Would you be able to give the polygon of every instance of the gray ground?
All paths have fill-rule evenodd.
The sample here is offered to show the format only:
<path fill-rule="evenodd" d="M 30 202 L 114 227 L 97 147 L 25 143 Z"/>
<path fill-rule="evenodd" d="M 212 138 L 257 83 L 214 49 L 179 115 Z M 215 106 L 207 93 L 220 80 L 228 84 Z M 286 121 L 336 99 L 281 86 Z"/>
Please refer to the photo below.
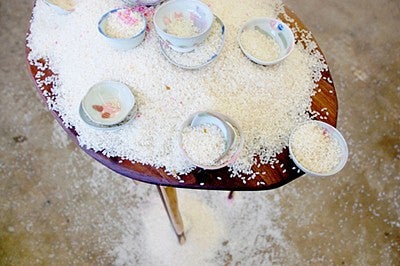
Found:
<path fill-rule="evenodd" d="M 40 101 L 26 70 L 24 45 L 32 6 L 31 0 L 8 1 L 0 0 L 0 87 L 1 91 L 0 140 L 0 265 L 65 265 L 132 264 L 149 265 L 196 264 L 257 265 L 275 264 L 302 265 L 306 264 L 400 265 L 400 162 L 400 2 L 396 0 L 358 0 L 348 1 L 330 0 L 286 1 L 313 33 L 327 58 L 339 98 L 339 112 L 338 127 L 348 141 L 350 151 L 349 162 L 343 171 L 334 177 L 318 179 L 305 176 L 280 189 L 271 192 L 237 193 L 234 202 L 224 205 L 226 192 L 180 191 L 182 199 L 197 199 L 193 208 L 182 207 L 193 229 L 188 234 L 188 247 L 162 247 L 164 234 L 170 233 L 156 190 L 151 186 L 144 184 L 136 185 L 97 164 L 70 141 Z M 214 215 L 216 231 L 200 241 L 198 228 L 202 228 L 195 218 L 196 206 Z M 156 224 L 150 231 L 144 228 L 152 221 L 166 222 L 167 232 L 160 232 Z M 253 207 L 261 211 L 257 216 L 250 211 Z M 232 221 L 224 223 L 226 217 L 231 217 Z M 207 246 L 216 247 L 212 252 Z M 165 254 L 181 254 L 171 257 Z M 215 259 L 207 260 L 208 254 Z M 215 225 L 210 223 L 208 230 Z M 157 246 L 160 252 L 153 251 Z"/>

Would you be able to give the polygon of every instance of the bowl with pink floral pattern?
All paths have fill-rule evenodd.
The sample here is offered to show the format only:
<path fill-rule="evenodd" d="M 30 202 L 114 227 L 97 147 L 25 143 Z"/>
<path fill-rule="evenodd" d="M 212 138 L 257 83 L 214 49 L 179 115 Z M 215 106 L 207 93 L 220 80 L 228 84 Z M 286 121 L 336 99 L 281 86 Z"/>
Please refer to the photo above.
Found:
<path fill-rule="evenodd" d="M 114 48 L 120 50 L 126 50 L 131 49 L 139 45 L 143 41 L 145 37 L 146 25 L 146 18 L 142 13 L 131 8 L 118 8 L 108 12 L 102 16 L 98 23 L 98 30 L 108 44 Z"/>

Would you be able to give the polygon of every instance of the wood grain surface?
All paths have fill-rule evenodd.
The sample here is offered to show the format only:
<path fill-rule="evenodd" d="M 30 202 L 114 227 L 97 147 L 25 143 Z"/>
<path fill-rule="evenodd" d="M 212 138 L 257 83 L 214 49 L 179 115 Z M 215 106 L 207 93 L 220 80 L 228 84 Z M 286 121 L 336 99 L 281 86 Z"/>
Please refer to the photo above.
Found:
<path fill-rule="evenodd" d="M 281 154 L 277 155 L 278 163 L 272 167 L 269 164 L 258 167 L 255 163 L 252 168 L 253 171 L 261 173 L 254 178 L 245 182 L 239 178 L 231 178 L 227 168 L 209 171 L 197 168 L 189 174 L 180 176 L 185 182 L 181 184 L 176 177 L 166 173 L 162 167 L 158 169 L 150 166 L 139 163 L 135 163 L 116 157 L 108 158 L 99 152 L 81 147 L 85 152 L 93 158 L 114 171 L 124 176 L 140 181 L 157 185 L 197 189 L 220 190 L 239 191 L 266 190 L 276 188 L 288 183 L 305 174 L 298 171 L 290 157 L 286 147 Z M 312 111 L 319 111 L 323 108 L 327 108 L 329 115 L 323 121 L 336 126 L 338 107 L 337 97 L 329 70 L 322 72 L 323 77 L 319 80 L 315 96 L 312 97 Z M 39 94 L 45 103 L 46 99 L 42 92 L 46 91 L 51 94 L 52 83 L 40 88 L 36 81 L 35 77 L 39 69 L 27 61 L 28 69 Z M 290 21 L 286 20 L 284 16 L 280 16 L 280 19 L 292 27 L 296 24 L 301 29 L 307 30 L 295 13 L 286 8 L 286 13 L 290 16 Z M 73 128 L 67 128 L 56 111 L 50 110 L 54 117 L 78 146 L 77 133 Z M 43 78 L 53 75 L 52 69 L 47 69 Z M 26 46 L 26 56 L 31 51 Z M 282 170 L 280 164 L 285 164 Z M 320 116 L 314 119 L 321 120 Z M 122 164 L 118 162 L 122 160 Z"/>

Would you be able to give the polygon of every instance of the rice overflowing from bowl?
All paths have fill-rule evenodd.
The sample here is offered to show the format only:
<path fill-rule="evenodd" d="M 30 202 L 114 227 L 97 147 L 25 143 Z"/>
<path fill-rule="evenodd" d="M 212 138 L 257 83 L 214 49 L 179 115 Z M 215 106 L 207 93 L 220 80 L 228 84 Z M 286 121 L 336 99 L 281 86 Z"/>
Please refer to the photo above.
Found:
<path fill-rule="evenodd" d="M 129 9 L 124 9 L 111 13 L 107 18 L 105 24 L 105 32 L 109 37 L 116 38 L 130 38 L 136 35 L 144 29 L 145 23 L 140 13 L 133 11 Z"/>
<path fill-rule="evenodd" d="M 291 55 L 278 65 L 265 67 L 252 63 L 241 51 L 237 43 L 237 31 L 251 17 L 275 17 L 284 11 L 281 1 L 269 0 L 257 0 L 205 1 L 224 23 L 226 28 L 226 40 L 222 52 L 214 62 L 206 67 L 195 71 L 181 69 L 172 65 L 163 55 L 152 23 L 148 23 L 149 27 L 146 37 L 142 45 L 124 52 L 117 51 L 103 43 L 95 25 L 103 14 L 119 6 L 121 1 L 111 0 L 88 0 L 80 2 L 71 16 L 60 16 L 47 12 L 42 1 L 36 2 L 27 43 L 32 50 L 28 56 L 30 63 L 39 66 L 43 71 L 49 66 L 56 75 L 44 78 L 44 74 L 38 73 L 36 83 L 40 86 L 53 85 L 52 95 L 45 93 L 49 108 L 58 112 L 66 125 L 75 128 L 81 146 L 101 152 L 107 156 L 118 156 L 124 159 L 151 165 L 155 167 L 165 167 L 166 173 L 188 174 L 195 168 L 185 160 L 179 149 L 178 136 L 180 127 L 189 116 L 198 110 L 213 110 L 232 118 L 241 128 L 244 138 L 244 146 L 237 160 L 228 167 L 233 177 L 253 173 L 252 166 L 255 162 L 255 154 L 261 159 L 257 163 L 267 164 L 288 145 L 289 134 L 298 124 L 310 119 L 307 112 L 311 112 L 311 97 L 317 81 L 321 78 L 321 72 L 327 69 L 323 56 L 316 49 L 317 45 L 310 39 L 310 35 L 303 32 L 302 39 L 306 46 L 296 45 Z M 91 86 L 103 80 L 114 80 L 122 82 L 131 87 L 137 101 L 138 109 L 137 117 L 127 126 L 111 132 L 92 128 L 80 119 L 78 110 L 81 100 Z M 43 58 L 47 61 L 38 61 Z"/>
<path fill-rule="evenodd" d="M 294 131 L 292 138 L 291 146 L 293 154 L 301 165 L 305 168 L 313 172 L 323 174 L 331 171 L 339 164 L 341 157 L 341 151 L 339 141 L 328 133 L 326 129 L 315 123 L 306 123 Z"/>
<path fill-rule="evenodd" d="M 277 59 L 279 55 L 280 51 L 280 47 L 273 38 L 266 33 L 261 32 L 261 30 L 254 29 L 250 29 L 242 32 L 240 39 L 243 47 L 246 51 L 256 58 L 263 61 L 272 61 Z"/>
<path fill-rule="evenodd" d="M 193 127 L 187 127 L 183 129 L 182 134 L 182 147 L 185 151 L 190 159 L 195 163 L 201 165 L 213 166 L 216 162 L 222 155 L 226 148 L 226 141 L 220 128 L 215 125 L 209 124 L 206 124 Z"/>
<path fill-rule="evenodd" d="M 184 53 L 176 51 L 170 47 L 165 47 L 164 51 L 170 60 L 176 65 L 188 68 L 197 68 L 206 64 L 216 59 L 217 56 L 223 47 L 224 43 L 223 26 L 218 21 L 214 21 L 210 31 L 209 35 L 205 41 L 197 45 L 195 50 L 188 53 Z"/>

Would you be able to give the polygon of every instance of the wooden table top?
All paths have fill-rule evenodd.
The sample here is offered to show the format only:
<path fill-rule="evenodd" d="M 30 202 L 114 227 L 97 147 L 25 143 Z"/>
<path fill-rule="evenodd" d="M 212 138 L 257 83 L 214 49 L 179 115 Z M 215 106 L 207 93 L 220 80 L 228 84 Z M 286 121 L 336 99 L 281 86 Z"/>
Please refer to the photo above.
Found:
<path fill-rule="evenodd" d="M 280 161 L 272 167 L 269 164 L 258 167 L 253 164 L 252 171 L 262 173 L 258 175 L 253 179 L 247 180 L 245 184 L 240 178 L 230 178 L 230 173 L 226 167 L 218 170 L 205 170 L 197 168 L 189 174 L 180 176 L 185 182 L 181 184 L 176 177 L 166 174 L 162 168 L 157 169 L 151 166 L 138 163 L 132 163 L 127 160 L 123 160 L 119 157 L 108 158 L 101 153 L 81 147 L 86 153 L 107 167 L 120 174 L 135 180 L 158 185 L 185 188 L 215 190 L 244 191 L 263 190 L 274 189 L 290 182 L 303 175 L 295 166 L 294 162 L 290 159 L 288 148 L 285 148 L 283 152 L 275 157 Z M 338 107 L 337 97 L 329 70 L 322 72 L 323 77 L 319 81 L 316 89 L 317 93 L 312 97 L 312 111 L 319 111 L 324 107 L 330 113 L 323 121 L 336 126 Z M 38 92 L 45 102 L 44 90 L 51 94 L 52 83 L 40 88 L 36 81 L 35 76 L 39 71 L 44 72 L 33 65 L 27 60 L 28 68 L 34 83 Z M 290 16 L 290 21 L 286 20 L 284 16 L 280 16 L 281 20 L 291 26 L 296 24 L 298 28 L 306 30 L 304 25 L 292 11 L 286 8 L 286 13 Z M 50 110 L 54 117 L 78 146 L 77 133 L 73 128 L 66 128 L 57 112 Z M 43 79 L 54 74 L 51 70 L 52 69 L 45 69 Z M 30 50 L 26 46 L 26 56 Z M 285 171 L 279 167 L 283 163 Z M 314 119 L 320 119 L 320 116 Z M 318 46 L 319 51 L 322 52 Z"/>

